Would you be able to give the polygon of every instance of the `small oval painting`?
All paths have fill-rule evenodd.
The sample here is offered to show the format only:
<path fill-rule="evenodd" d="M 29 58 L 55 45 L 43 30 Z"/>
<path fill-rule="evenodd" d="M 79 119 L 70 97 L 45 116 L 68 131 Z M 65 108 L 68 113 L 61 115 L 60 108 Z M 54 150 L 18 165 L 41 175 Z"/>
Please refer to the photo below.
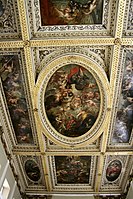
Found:
<path fill-rule="evenodd" d="M 25 169 L 26 173 L 30 180 L 31 179 L 33 181 L 38 181 L 40 178 L 41 177 L 40 170 L 36 162 L 32 160 L 27 160 L 25 163 Z"/>
<path fill-rule="evenodd" d="M 98 116 L 100 108 L 100 94 L 98 86 L 95 79 L 91 73 L 85 68 L 79 65 L 75 64 L 69 64 L 62 67 L 55 72 L 50 79 L 47 86 L 45 94 L 45 108 L 47 116 L 49 120 L 52 125 L 57 131 L 63 135 L 70 137 L 76 137 L 80 136 L 84 134 L 91 129 L 95 122 Z"/>
<path fill-rule="evenodd" d="M 119 176 L 121 172 L 122 166 L 121 162 L 118 160 L 112 160 L 114 161 L 110 162 L 107 168 L 106 173 L 106 177 L 108 181 L 112 181 L 116 180 Z"/>

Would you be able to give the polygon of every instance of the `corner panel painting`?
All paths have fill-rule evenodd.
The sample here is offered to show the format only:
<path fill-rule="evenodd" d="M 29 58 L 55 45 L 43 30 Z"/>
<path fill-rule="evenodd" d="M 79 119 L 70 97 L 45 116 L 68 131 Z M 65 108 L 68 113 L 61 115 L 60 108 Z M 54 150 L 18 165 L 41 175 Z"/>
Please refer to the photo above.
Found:
<path fill-rule="evenodd" d="M 111 182 L 116 180 L 119 176 L 121 172 L 122 166 L 121 162 L 118 160 L 112 160 L 114 161 L 110 162 L 107 168 L 106 173 L 106 177 L 108 181 L 112 181 Z"/>
<path fill-rule="evenodd" d="M 102 24 L 103 3 L 103 0 L 58 0 L 40 0 L 40 4 L 41 20 L 42 26 L 55 25 L 77 25 L 84 24 L 88 25 L 93 24 Z"/>
<path fill-rule="evenodd" d="M 91 157 L 89 156 L 55 156 L 55 163 L 56 169 L 57 183 L 68 184 L 76 184 L 89 183 L 90 170 L 91 164 Z"/>
<path fill-rule="evenodd" d="M 84 134 L 91 129 L 95 122 L 98 116 L 100 108 L 100 95 L 99 88 L 96 81 L 93 76 L 88 70 L 81 66 L 76 64 L 69 64 L 62 67 L 55 72 L 50 79 L 47 86 L 45 93 L 45 106 L 46 114 L 50 122 L 55 129 L 61 134 L 70 137 L 76 137 L 80 136 Z"/>
<path fill-rule="evenodd" d="M 7 102 L 8 107 L 12 122 L 16 136 L 18 143 L 33 143 L 33 139 L 28 112 L 27 102 L 26 101 L 23 84 L 24 82 L 20 68 L 19 60 L 18 55 L 0 55 L 0 76 L 1 78 L 4 91 Z"/>
<path fill-rule="evenodd" d="M 29 179 L 36 182 L 39 181 L 39 180 L 41 176 L 40 170 L 36 162 L 32 160 L 27 160 L 25 163 L 25 170 L 27 175 Z"/>
<path fill-rule="evenodd" d="M 129 52 L 127 55 L 125 63 L 125 67 L 123 76 L 121 92 L 119 104 L 117 114 L 116 120 L 115 127 L 112 139 L 113 144 L 114 143 L 128 143 L 129 141 L 133 126 L 133 54 Z"/>

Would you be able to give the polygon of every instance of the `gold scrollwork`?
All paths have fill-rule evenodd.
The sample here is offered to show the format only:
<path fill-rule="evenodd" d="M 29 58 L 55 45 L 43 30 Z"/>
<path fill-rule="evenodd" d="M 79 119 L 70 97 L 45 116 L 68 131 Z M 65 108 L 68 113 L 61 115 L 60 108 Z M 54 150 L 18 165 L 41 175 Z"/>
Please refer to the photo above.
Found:
<path fill-rule="evenodd" d="M 30 41 L 27 40 L 23 42 L 23 46 L 26 47 L 30 47 L 31 45 Z"/>
<path fill-rule="evenodd" d="M 115 38 L 114 41 L 114 45 L 121 45 L 121 43 L 122 43 L 120 38 Z"/>
<path fill-rule="evenodd" d="M 45 71 L 44 68 L 38 78 L 38 81 L 37 81 L 35 94 L 38 95 L 39 93 L 39 100 L 36 101 L 36 105 L 34 106 L 38 107 L 38 123 L 40 123 L 42 128 L 42 132 L 44 132 L 45 130 L 46 135 L 50 140 L 54 138 L 54 142 L 60 145 L 67 147 L 73 146 L 78 147 L 86 143 L 86 144 L 90 143 L 96 139 L 103 131 L 103 127 L 102 123 L 103 119 L 102 119 L 104 114 L 106 114 L 105 112 L 107 103 L 109 103 L 109 93 L 110 91 L 108 82 L 105 74 L 104 74 L 102 69 L 94 62 L 88 59 L 81 55 L 76 56 L 76 54 L 72 56 L 73 58 L 69 60 L 70 59 L 67 59 L 72 57 L 69 55 L 63 56 L 53 61 L 46 66 L 45 67 Z M 73 139 L 73 140 L 67 137 L 66 138 L 57 132 L 53 128 L 47 119 L 46 114 L 43 107 L 43 101 L 42 101 L 45 91 L 48 80 L 50 75 L 54 73 L 57 69 L 66 64 L 69 64 L 72 63 L 80 64 L 87 68 L 93 75 L 97 82 L 98 83 L 101 95 L 101 107 L 99 113 L 99 115 L 95 124 L 92 128 L 90 132 L 88 132 L 80 138 L 78 137 Z M 102 129 L 98 131 L 97 130 L 97 129 Z M 103 88 L 103 84 L 105 88 L 107 89 Z M 105 101 L 107 100 L 108 102 Z M 103 109 L 104 106 L 104 111 Z M 91 140 L 90 138 L 91 135 Z"/>

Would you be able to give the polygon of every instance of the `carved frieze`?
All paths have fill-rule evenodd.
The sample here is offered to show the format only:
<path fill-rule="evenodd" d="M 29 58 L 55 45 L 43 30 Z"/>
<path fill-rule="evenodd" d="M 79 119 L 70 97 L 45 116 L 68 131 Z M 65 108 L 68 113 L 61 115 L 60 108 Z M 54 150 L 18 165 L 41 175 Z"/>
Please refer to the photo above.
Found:
<path fill-rule="evenodd" d="M 107 75 L 108 79 L 110 75 L 110 69 L 109 65 L 110 63 L 111 47 L 107 46 L 93 46 L 83 45 L 79 47 L 80 46 L 70 46 L 72 47 L 65 45 L 67 46 L 57 46 L 49 47 L 33 48 L 32 52 L 33 54 L 35 67 L 36 75 L 35 79 L 37 80 L 39 74 L 44 66 L 42 63 L 43 62 L 46 64 L 55 57 L 60 56 L 66 53 L 71 55 L 75 53 L 78 53 L 82 55 L 88 56 L 88 58 L 92 59 L 101 65 L 101 66 L 105 71 Z"/>
<path fill-rule="evenodd" d="M 90 151 L 88 152 L 93 151 L 99 151 L 100 149 L 101 137 L 94 142 L 89 144 L 90 145 L 84 146 L 86 147 L 76 148 L 73 146 L 70 148 L 65 148 L 58 145 L 48 139 L 47 138 L 44 134 L 43 137 L 44 135 L 44 140 L 45 144 L 44 144 L 46 148 L 46 152 L 64 152 L 62 151 L 66 152 L 70 151 L 68 152 L 73 152 L 77 153 L 77 151 L 81 152 L 86 151 Z"/>
<path fill-rule="evenodd" d="M 17 2 L 16 0 L 12 1 L 14 0 L 0 0 L 0 38 L 16 38 L 21 37 L 20 34 L 20 27 L 19 16 L 18 18 L 19 14 L 18 11 Z"/>

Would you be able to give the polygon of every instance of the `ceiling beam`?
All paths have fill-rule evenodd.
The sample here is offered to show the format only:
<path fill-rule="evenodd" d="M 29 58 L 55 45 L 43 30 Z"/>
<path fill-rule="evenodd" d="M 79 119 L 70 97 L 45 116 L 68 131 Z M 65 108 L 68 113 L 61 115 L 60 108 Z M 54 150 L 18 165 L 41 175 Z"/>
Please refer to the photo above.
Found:
<path fill-rule="evenodd" d="M 15 49 L 19 48 L 23 48 L 27 46 L 30 47 L 34 48 L 35 47 L 58 46 L 66 46 L 66 44 L 70 46 L 83 45 L 90 45 L 100 46 L 98 45 L 107 46 L 114 46 L 114 44 L 120 43 L 122 47 L 123 46 L 129 46 L 133 45 L 133 39 L 131 38 L 110 38 L 104 37 L 106 38 L 92 38 L 82 39 L 76 40 L 78 39 L 69 40 L 65 39 L 61 40 L 55 39 L 57 40 L 28 40 L 22 41 L 24 40 L 6 41 L 0 41 L 0 48 L 2 49 L 9 48 L 7 49 L 11 48 Z"/>
<path fill-rule="evenodd" d="M 25 0 L 17 0 L 19 9 L 18 8 L 19 12 L 20 22 L 22 37 L 23 41 L 29 41 L 30 40 L 28 24 L 27 19 L 28 18 L 27 15 L 26 11 Z"/>
<path fill-rule="evenodd" d="M 100 190 L 102 176 L 104 164 L 104 160 L 105 160 L 104 154 L 101 154 L 98 160 L 97 167 L 96 176 L 95 180 L 95 184 L 94 189 L 96 193 L 97 191 L 97 194 Z"/>
<path fill-rule="evenodd" d="M 116 24 L 115 34 L 115 38 L 121 38 L 122 36 L 123 29 L 124 19 L 125 11 L 126 1 L 124 0 L 119 0 L 118 6 L 119 5 L 118 7 L 117 16 L 116 22 L 117 26 Z"/>

